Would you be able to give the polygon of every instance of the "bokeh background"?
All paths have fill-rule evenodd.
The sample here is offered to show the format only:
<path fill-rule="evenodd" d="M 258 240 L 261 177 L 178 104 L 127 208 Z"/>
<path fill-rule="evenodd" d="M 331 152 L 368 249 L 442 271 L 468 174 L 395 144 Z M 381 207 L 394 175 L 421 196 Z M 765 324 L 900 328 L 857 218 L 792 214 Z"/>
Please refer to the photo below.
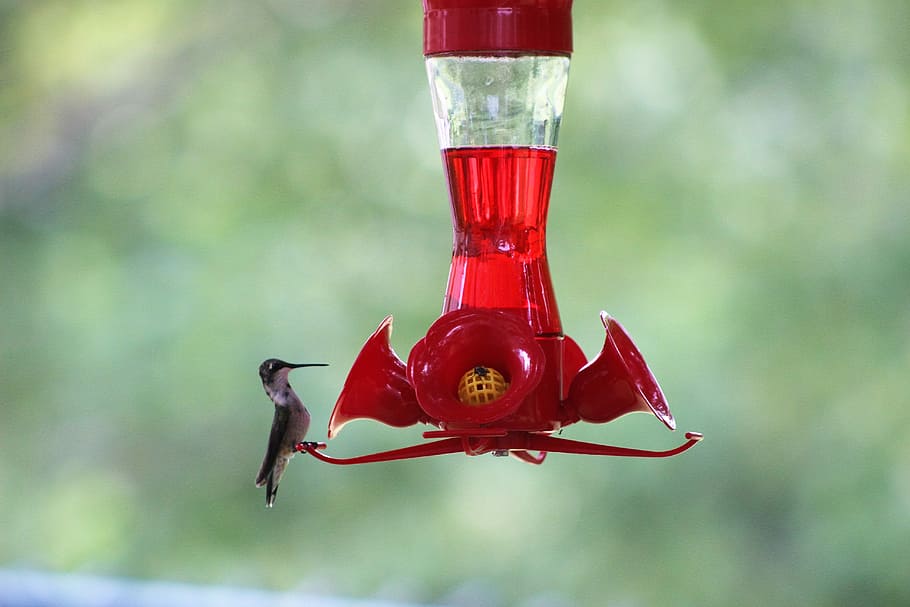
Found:
<path fill-rule="evenodd" d="M 313 439 L 324 439 L 329 412 L 360 345 L 388 312 L 395 315 L 394 347 L 404 356 L 439 313 L 451 246 L 449 210 L 421 53 L 422 10 L 418 1 L 271 0 L 260 2 L 149 0 L 5 0 L 0 12 L 0 568 L 237 586 L 417 603 L 493 606 L 808 605 L 910 605 L 910 398 L 910 5 L 901 0 L 758 3 L 578 0 L 574 9 L 575 46 L 549 222 L 549 256 L 565 329 L 593 356 L 603 341 L 598 311 L 605 308 L 633 334 L 667 394 L 682 431 L 704 431 L 706 441 L 681 457 L 656 461 L 553 456 L 539 469 L 506 459 L 460 457 L 346 468 L 297 457 L 270 512 L 253 484 L 273 412 L 255 371 L 266 356 L 332 364 L 292 376 L 314 415 Z M 643 448 L 669 448 L 683 439 L 642 414 L 601 426 L 572 425 L 564 436 Z M 421 433 L 358 421 L 330 444 L 331 454 L 349 455 L 412 444 Z"/>

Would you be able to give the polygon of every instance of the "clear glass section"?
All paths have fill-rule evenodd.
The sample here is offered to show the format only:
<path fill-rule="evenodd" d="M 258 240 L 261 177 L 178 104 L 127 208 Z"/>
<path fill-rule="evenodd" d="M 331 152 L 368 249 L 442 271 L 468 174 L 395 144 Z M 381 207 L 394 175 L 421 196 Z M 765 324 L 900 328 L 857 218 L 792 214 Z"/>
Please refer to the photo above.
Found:
<path fill-rule="evenodd" d="M 426 61 L 440 146 L 444 149 L 457 147 L 506 146 L 556 147 L 559 127 L 563 111 L 570 59 L 564 56 L 521 55 L 517 56 L 447 56 L 429 57 Z"/>

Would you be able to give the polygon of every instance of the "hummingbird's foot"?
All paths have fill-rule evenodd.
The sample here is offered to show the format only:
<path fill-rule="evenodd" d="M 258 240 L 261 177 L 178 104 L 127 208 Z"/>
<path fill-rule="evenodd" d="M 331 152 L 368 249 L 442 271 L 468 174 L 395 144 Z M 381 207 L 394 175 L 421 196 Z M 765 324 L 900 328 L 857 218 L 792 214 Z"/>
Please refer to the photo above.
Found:
<path fill-rule="evenodd" d="M 324 449 L 327 447 L 326 443 L 321 442 L 309 441 L 301 441 L 295 447 L 296 452 L 308 452 L 314 450 L 319 450 Z"/>

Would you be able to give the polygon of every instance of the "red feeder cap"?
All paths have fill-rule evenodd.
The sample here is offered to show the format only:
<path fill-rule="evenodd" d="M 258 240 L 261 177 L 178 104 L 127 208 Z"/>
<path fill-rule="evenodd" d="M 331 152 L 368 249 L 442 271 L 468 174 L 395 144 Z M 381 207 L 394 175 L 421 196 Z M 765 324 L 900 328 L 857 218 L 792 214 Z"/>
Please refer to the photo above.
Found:
<path fill-rule="evenodd" d="M 572 50 L 571 0 L 423 0 L 424 10 L 424 52 L 425 56 L 445 54 L 476 53 L 505 53 L 518 52 L 548 54 L 570 54 Z"/>

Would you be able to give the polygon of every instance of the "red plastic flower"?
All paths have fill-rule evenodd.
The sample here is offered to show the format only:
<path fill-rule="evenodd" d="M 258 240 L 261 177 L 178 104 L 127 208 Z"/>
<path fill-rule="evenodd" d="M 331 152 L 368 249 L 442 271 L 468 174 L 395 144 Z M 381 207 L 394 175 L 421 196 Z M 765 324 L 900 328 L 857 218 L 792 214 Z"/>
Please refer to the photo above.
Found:
<path fill-rule="evenodd" d="M 408 358 L 407 375 L 420 406 L 429 417 L 448 427 L 489 423 L 515 412 L 541 381 L 546 364 L 545 356 L 525 319 L 506 312 L 484 309 L 461 309 L 444 314 L 429 329 L 425 337 L 416 343 Z M 460 378 L 476 367 L 486 367 L 498 370 L 504 377 L 509 386 L 499 398 L 481 405 L 465 404 L 457 397 Z"/>
<path fill-rule="evenodd" d="M 392 328 L 392 317 L 388 315 L 366 342 L 352 367 L 330 418 L 328 434 L 329 438 L 334 437 L 346 423 L 354 419 L 365 418 L 373 419 L 394 427 L 406 427 L 427 420 L 419 406 L 413 390 L 407 380 L 405 364 L 391 348 L 390 339 Z"/>
<path fill-rule="evenodd" d="M 578 372 L 570 387 L 567 405 L 584 421 L 595 423 L 606 423 L 628 413 L 639 411 L 651 412 L 671 430 L 675 429 L 676 425 L 663 393 L 638 349 L 622 326 L 605 312 L 601 312 L 601 319 L 606 330 L 606 337 L 601 353 Z"/>

